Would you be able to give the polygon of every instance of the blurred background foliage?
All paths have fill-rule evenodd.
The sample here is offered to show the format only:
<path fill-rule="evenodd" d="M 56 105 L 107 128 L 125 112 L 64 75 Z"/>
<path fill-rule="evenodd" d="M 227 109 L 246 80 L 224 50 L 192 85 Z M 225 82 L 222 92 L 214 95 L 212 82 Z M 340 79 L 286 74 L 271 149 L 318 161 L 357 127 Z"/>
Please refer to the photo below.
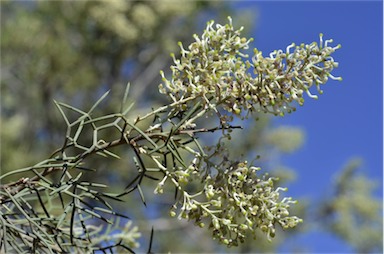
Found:
<path fill-rule="evenodd" d="M 136 102 L 132 117 L 163 104 L 164 100 L 157 92 L 157 86 L 160 82 L 159 70 L 167 70 L 171 63 L 170 52 L 177 52 L 177 41 L 182 41 L 185 45 L 192 41 L 192 34 L 200 33 L 208 20 L 215 19 L 219 24 L 230 14 L 236 26 L 244 26 L 249 33 L 257 20 L 257 15 L 246 10 L 233 10 L 226 2 L 206 1 L 135 1 L 111 0 L 107 1 L 39 1 L 26 2 L 1 1 L 1 174 L 34 164 L 50 156 L 53 151 L 61 146 L 64 139 L 66 127 L 52 100 L 60 101 L 87 110 L 106 91 L 112 89 L 107 101 L 99 106 L 99 115 L 111 113 L 118 108 L 127 82 L 131 82 L 130 100 Z M 155 229 L 153 251 L 158 252 L 276 252 L 286 239 L 309 230 L 325 230 L 345 241 L 357 252 L 369 252 L 382 251 L 382 202 L 373 195 L 375 183 L 358 172 L 361 167 L 357 160 L 352 160 L 336 174 L 334 183 L 328 190 L 318 190 L 325 195 L 323 200 L 310 200 L 303 197 L 293 197 L 301 201 L 294 212 L 305 220 L 295 231 L 279 232 L 272 243 L 267 242 L 264 235 L 237 248 L 224 249 L 211 239 L 208 233 L 189 223 L 182 223 L 167 216 L 172 195 L 153 196 L 153 186 L 143 189 L 148 206 L 144 208 L 137 194 L 117 209 L 128 213 L 144 234 L 143 249 L 147 245 L 151 227 Z M 295 180 L 295 170 L 281 164 L 281 154 L 294 153 L 305 141 L 305 133 L 300 127 L 288 126 L 274 126 L 266 115 L 259 115 L 258 119 L 248 119 L 245 130 L 240 133 L 233 132 L 232 141 L 225 143 L 234 158 L 254 160 L 266 171 L 280 178 L 279 186 L 287 186 Z M 121 160 L 100 158 L 89 162 L 89 167 L 97 169 L 95 173 L 87 176 L 89 181 L 108 183 L 115 192 L 125 187 L 131 178 L 130 170 L 132 151 L 120 150 Z M 312 247 L 304 244 L 292 247 L 296 251 L 310 251 Z"/>

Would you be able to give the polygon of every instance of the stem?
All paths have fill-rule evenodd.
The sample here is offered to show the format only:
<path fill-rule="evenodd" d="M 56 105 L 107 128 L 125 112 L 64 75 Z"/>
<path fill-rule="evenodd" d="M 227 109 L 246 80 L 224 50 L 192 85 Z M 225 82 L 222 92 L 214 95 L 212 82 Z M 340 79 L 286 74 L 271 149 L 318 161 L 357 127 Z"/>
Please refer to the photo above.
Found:
<path fill-rule="evenodd" d="M 63 170 L 65 164 L 67 168 L 73 168 L 90 155 L 118 146 L 128 144 L 134 148 L 140 145 L 136 143 L 142 140 L 146 140 L 155 146 L 152 152 L 159 151 L 159 147 L 153 139 L 161 140 L 165 141 L 171 137 L 182 134 L 186 134 L 192 137 L 197 133 L 214 132 L 218 130 L 243 128 L 240 126 L 223 126 L 212 128 L 188 129 L 180 128 L 183 126 L 188 126 L 207 113 L 213 108 L 211 107 L 207 107 L 198 112 L 201 107 L 201 101 L 199 100 L 176 125 L 168 132 L 158 132 L 154 133 L 150 131 L 142 131 L 136 127 L 136 123 L 158 113 L 163 112 L 175 107 L 196 99 L 196 97 L 189 97 L 159 108 L 143 116 L 137 118 L 134 124 L 130 124 L 125 117 L 117 114 L 112 114 L 112 116 L 105 116 L 99 119 L 106 119 L 118 116 L 125 122 L 125 126 L 129 126 L 140 134 L 132 138 L 128 138 L 127 136 L 129 132 L 124 129 L 121 131 L 123 132 L 120 138 L 100 145 L 96 143 L 88 150 L 76 156 L 67 158 L 63 162 L 56 158 L 51 158 L 35 165 L 35 166 L 24 168 L 10 172 L 0 177 L 0 179 L 16 174 L 44 168 L 44 170 L 41 174 L 37 174 L 31 178 L 21 178 L 17 181 L 0 186 L 0 189 L 9 190 L 10 195 L 15 195 L 24 189 L 29 185 L 34 185 L 44 177 L 57 171 Z M 67 135 L 64 147 L 57 150 L 53 153 L 63 152 L 70 147 L 76 146 L 74 142 L 68 143 L 69 139 Z M 10 199 L 10 197 L 6 195 L 0 195 L 0 205 Z"/>

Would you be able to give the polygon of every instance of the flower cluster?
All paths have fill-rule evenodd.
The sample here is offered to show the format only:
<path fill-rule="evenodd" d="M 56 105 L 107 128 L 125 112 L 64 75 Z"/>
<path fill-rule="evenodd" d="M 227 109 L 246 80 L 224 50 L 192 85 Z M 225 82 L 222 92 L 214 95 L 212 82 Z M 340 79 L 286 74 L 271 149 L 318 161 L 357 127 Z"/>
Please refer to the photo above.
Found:
<path fill-rule="evenodd" d="M 225 107 L 232 108 L 234 99 L 239 96 L 234 93 L 238 93 L 237 78 L 246 73 L 246 68 L 243 59 L 249 56 L 240 51 L 248 49 L 248 44 L 252 39 L 248 40 L 240 35 L 243 28 L 235 31 L 232 25 L 231 19 L 229 18 L 230 23 L 223 26 L 218 23 L 214 29 L 214 21 L 208 22 L 207 27 L 200 39 L 195 33 L 194 37 L 196 41 L 189 46 L 188 49 L 184 49 L 183 45 L 179 42 L 181 50 L 181 59 L 176 59 L 174 54 L 172 54 L 175 65 L 171 66 L 172 74 L 172 79 L 168 80 L 164 77 L 164 73 L 161 72 L 164 84 L 160 84 L 159 89 L 161 93 L 167 94 L 171 97 L 173 101 L 178 101 L 184 98 L 194 98 L 203 99 L 203 103 L 207 102 L 228 105 Z"/>
<path fill-rule="evenodd" d="M 339 65 L 330 55 L 341 46 L 331 47 L 328 45 L 333 40 L 327 40 L 323 43 L 323 35 L 320 33 L 320 46 L 315 42 L 308 45 L 302 44 L 297 46 L 293 43 L 286 48 L 286 53 L 281 50 L 276 50 L 267 57 L 262 57 L 262 51 L 254 50 L 255 54 L 252 59 L 252 67 L 257 75 L 255 84 L 257 84 L 256 89 L 250 90 L 253 101 L 258 100 L 260 104 L 266 111 L 280 114 L 287 110 L 289 112 L 295 109 L 290 105 L 292 101 L 296 101 L 299 105 L 303 105 L 304 101 L 302 94 L 305 93 L 311 98 L 317 99 L 316 95 L 311 94 L 310 89 L 314 84 L 319 93 L 323 93 L 319 86 L 326 83 L 329 78 L 336 80 L 341 80 L 341 78 L 332 76 L 331 71 Z M 248 107 L 248 102 L 245 102 L 245 106 Z M 293 49 L 292 53 L 289 51 Z"/>
<path fill-rule="evenodd" d="M 286 52 L 279 50 L 275 51 L 268 57 L 263 57 L 262 52 L 254 48 L 254 56 L 248 61 L 248 55 L 242 52 L 247 50 L 252 39 L 241 37 L 242 28 L 234 30 L 230 17 L 229 24 L 223 25 L 218 24 L 214 27 L 214 21 L 209 22 L 201 38 L 194 34 L 195 41 L 186 50 L 180 42 L 181 56 L 179 60 L 172 54 L 175 63 L 171 68 L 173 77 L 169 81 L 162 71 L 163 83 L 159 87 L 160 92 L 169 95 L 173 101 L 179 101 L 186 98 L 193 98 L 201 101 L 206 105 L 223 107 L 226 111 L 239 115 L 244 111 L 248 113 L 254 111 L 270 112 L 276 115 L 295 110 L 291 102 L 295 101 L 302 105 L 304 101 L 302 94 L 306 93 L 312 98 L 318 98 L 309 91 L 314 84 L 321 94 L 320 84 L 326 83 L 328 78 L 342 80 L 331 75 L 331 71 L 339 65 L 330 55 L 341 46 L 332 47 L 328 45 L 333 41 L 329 39 L 323 43 L 322 34 L 320 34 L 320 44 L 314 42 L 308 45 L 302 44 L 298 46 L 292 44 L 287 47 Z"/>
<path fill-rule="evenodd" d="M 255 173 L 260 169 L 256 167 L 249 167 L 246 161 L 224 171 L 220 171 L 214 176 L 208 176 L 205 180 L 205 186 L 203 191 L 193 195 L 184 192 L 181 210 L 179 218 L 194 220 L 197 225 L 201 227 L 205 226 L 205 221 L 208 221 L 210 230 L 212 228 L 213 237 L 217 239 L 222 243 L 228 246 L 236 246 L 240 243 L 244 242 L 247 232 L 252 232 L 255 236 L 257 228 L 267 234 L 268 240 L 275 236 L 275 224 L 279 224 L 284 228 L 296 227 L 294 226 L 303 221 L 295 216 L 289 216 L 288 210 L 291 203 L 297 203 L 289 198 L 280 199 L 280 191 L 287 190 L 279 187 L 274 189 L 274 178 L 270 178 L 266 175 L 260 177 Z M 175 216 L 177 207 L 176 203 L 171 211 L 171 216 Z"/>

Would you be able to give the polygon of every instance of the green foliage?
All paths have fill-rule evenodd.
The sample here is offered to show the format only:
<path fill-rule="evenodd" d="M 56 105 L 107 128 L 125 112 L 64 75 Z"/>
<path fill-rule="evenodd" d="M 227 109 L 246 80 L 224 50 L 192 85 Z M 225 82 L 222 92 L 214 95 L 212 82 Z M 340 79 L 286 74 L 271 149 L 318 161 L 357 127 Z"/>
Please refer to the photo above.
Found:
<path fill-rule="evenodd" d="M 303 131 L 299 128 L 297 128 L 289 126 L 281 126 L 279 127 L 274 129 L 270 131 L 266 137 L 268 143 L 274 147 L 275 147 L 284 152 L 289 153 L 290 153 L 301 147 L 304 141 L 304 136 Z"/>
<path fill-rule="evenodd" d="M 205 8 L 216 13 L 218 8 L 216 3 L 187 1 L 177 5 L 168 0 L 148 1 L 136 1 L 115 0 L 111 1 L 1 1 L 1 54 L 2 73 L 1 77 L 2 97 L 2 124 L 1 133 L 3 147 L 14 147 L 25 153 L 22 161 L 11 149 L 1 149 L 2 171 L 34 164 L 37 158 L 43 158 L 62 142 L 62 133 L 65 127 L 52 104 L 53 99 L 63 101 L 78 108 L 89 108 L 105 91 L 112 89 L 110 103 L 99 106 L 99 111 L 108 114 L 117 108 L 127 80 L 132 80 L 132 97 L 144 102 L 149 98 L 155 103 L 159 103 L 155 96 L 157 91 L 145 88 L 159 81 L 158 70 L 169 65 L 170 59 L 164 57 L 165 53 L 176 48 L 175 41 L 183 40 L 196 30 L 195 16 Z"/>
<path fill-rule="evenodd" d="M 372 192 L 377 186 L 377 182 L 371 180 L 362 174 L 358 174 L 358 170 L 362 162 L 360 159 L 351 159 L 337 176 L 333 184 L 333 195 L 322 204 L 319 214 L 320 219 L 328 221 L 323 226 L 327 230 L 347 241 L 360 253 L 383 252 L 383 233 L 382 200 L 375 198 Z"/>
<path fill-rule="evenodd" d="M 93 170 L 83 166 L 85 158 L 94 153 L 104 156 L 117 156 L 102 147 L 106 144 L 99 132 L 106 130 L 109 134 L 113 133 L 115 128 L 121 134 L 125 132 L 118 124 L 123 120 L 122 116 L 128 112 L 129 108 L 120 113 L 93 118 L 93 111 L 105 96 L 103 96 L 87 113 L 62 103 L 56 104 L 67 125 L 66 139 L 62 148 L 52 154 L 50 158 L 30 167 L 15 170 L 1 176 L 0 181 L 5 181 L 10 176 L 24 175 L 17 181 L 2 185 L 0 198 L 2 222 L 1 245 L 4 251 L 31 252 L 47 252 L 51 253 L 86 252 L 122 248 L 130 251 L 139 245 L 136 240 L 140 235 L 137 231 L 137 227 L 131 227 L 132 222 L 128 220 L 122 228 L 120 225 L 120 219 L 129 219 L 126 215 L 117 213 L 109 201 L 121 201 L 117 195 L 106 192 L 108 186 L 102 183 L 88 182 L 83 180 L 82 175 Z M 79 143 L 80 137 L 85 135 L 92 135 L 94 142 L 88 146 Z M 71 122 L 63 111 L 66 109 L 81 114 L 75 121 Z M 84 134 L 83 129 L 90 125 L 93 131 Z M 119 144 L 114 142 L 106 147 L 112 147 Z M 103 121 L 111 121 L 107 124 L 99 124 Z M 32 177 L 24 177 L 29 174 Z M 94 220 L 99 220 L 98 224 Z"/>

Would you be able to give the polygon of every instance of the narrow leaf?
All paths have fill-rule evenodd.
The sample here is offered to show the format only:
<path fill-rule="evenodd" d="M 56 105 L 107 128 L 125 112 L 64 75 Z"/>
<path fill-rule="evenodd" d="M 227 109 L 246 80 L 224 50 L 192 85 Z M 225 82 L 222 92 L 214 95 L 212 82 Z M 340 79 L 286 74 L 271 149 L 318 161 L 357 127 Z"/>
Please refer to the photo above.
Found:
<path fill-rule="evenodd" d="M 100 103 L 101 103 L 110 92 L 110 90 L 108 90 L 108 91 L 104 93 L 92 107 L 88 112 L 88 114 L 92 114 L 91 113 L 99 104 Z"/>
<path fill-rule="evenodd" d="M 137 188 L 139 192 L 140 196 L 141 199 L 145 207 L 147 206 L 146 203 L 144 196 L 144 195 L 140 186 L 141 185 L 137 185 Z"/>

